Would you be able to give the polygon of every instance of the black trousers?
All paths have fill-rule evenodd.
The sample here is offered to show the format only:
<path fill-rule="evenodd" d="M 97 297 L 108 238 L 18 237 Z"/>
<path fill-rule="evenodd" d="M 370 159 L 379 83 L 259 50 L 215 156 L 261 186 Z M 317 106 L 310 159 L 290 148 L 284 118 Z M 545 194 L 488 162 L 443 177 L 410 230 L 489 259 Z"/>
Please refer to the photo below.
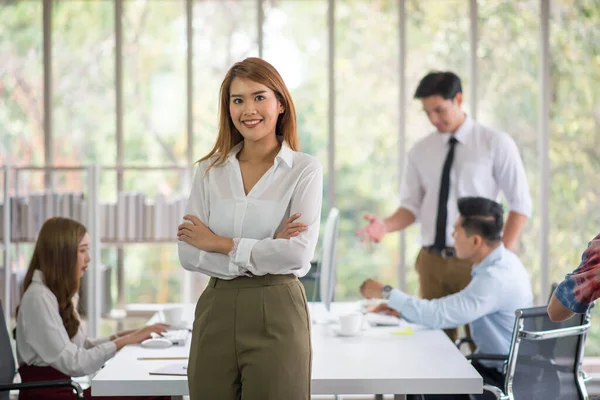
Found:
<path fill-rule="evenodd" d="M 489 392 L 484 392 L 483 394 L 467 395 L 469 394 L 446 395 L 408 395 L 407 400 L 469 400 L 473 398 L 477 400 L 496 400 L 496 396 Z M 479 373 L 483 379 L 483 383 L 492 385 L 504 390 L 504 375 L 494 368 L 488 368 L 476 361 L 472 361 L 472 365 Z"/>

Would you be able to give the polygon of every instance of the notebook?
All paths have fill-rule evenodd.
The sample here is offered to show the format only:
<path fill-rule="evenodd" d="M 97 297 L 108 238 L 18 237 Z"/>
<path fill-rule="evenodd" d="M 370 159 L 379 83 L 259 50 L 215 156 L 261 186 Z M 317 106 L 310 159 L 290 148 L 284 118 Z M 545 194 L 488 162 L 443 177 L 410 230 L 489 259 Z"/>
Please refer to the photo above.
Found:
<path fill-rule="evenodd" d="M 153 371 L 149 371 L 150 375 L 162 375 L 183 376 L 187 376 L 187 370 L 188 362 L 180 362 L 182 363 L 170 364 Z"/>

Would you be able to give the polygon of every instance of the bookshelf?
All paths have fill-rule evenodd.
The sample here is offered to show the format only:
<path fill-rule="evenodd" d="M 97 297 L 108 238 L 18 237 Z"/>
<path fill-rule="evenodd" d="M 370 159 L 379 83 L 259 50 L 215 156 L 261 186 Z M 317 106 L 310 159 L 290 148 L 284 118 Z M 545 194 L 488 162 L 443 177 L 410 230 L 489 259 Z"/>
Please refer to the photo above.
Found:
<path fill-rule="evenodd" d="M 101 249 L 113 247 L 118 249 L 116 271 L 117 297 L 115 307 L 107 314 L 116 316 L 117 321 L 123 318 L 125 306 L 124 264 L 124 247 L 135 244 L 175 244 L 175 230 L 184 213 L 191 182 L 191 168 L 175 166 L 159 167 L 103 167 L 93 165 L 70 167 L 2 167 L 3 184 L 1 238 L 4 262 L 10 268 L 4 268 L 4 306 L 9 311 L 11 292 L 11 275 L 14 269 L 23 268 L 20 255 L 22 245 L 33 245 L 43 221 L 53 216 L 69 217 L 86 224 L 90 238 L 91 264 L 85 279 L 86 307 L 89 334 L 93 336 L 98 334 L 103 296 L 109 295 L 111 289 L 102 287 Z M 112 201 L 102 201 L 100 190 L 100 176 L 103 171 L 116 171 L 120 176 L 129 171 L 161 171 L 166 170 L 180 171 L 181 195 L 169 197 L 158 195 L 152 198 L 140 192 L 117 190 L 117 198 Z M 57 182 L 56 173 L 80 172 L 86 175 L 85 183 L 81 180 L 81 191 L 76 192 L 56 190 Z M 43 190 L 30 190 L 24 182 L 23 177 L 27 171 L 44 174 Z M 193 291 L 193 281 L 185 270 L 183 282 L 183 300 L 190 302 Z M 11 265 L 10 257 L 11 251 L 16 255 Z M 6 312 L 8 320 L 12 314 Z M 11 186 L 11 172 L 14 176 Z"/>

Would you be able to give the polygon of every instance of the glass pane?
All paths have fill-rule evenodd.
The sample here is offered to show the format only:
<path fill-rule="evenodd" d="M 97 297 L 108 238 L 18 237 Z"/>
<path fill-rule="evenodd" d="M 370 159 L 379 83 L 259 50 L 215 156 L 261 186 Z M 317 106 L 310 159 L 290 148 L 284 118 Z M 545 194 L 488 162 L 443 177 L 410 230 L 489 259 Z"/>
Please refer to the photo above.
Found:
<path fill-rule="evenodd" d="M 184 163 L 187 145 L 186 126 L 186 56 L 187 52 L 185 2 L 181 0 L 153 1 L 123 1 L 123 6 L 124 130 L 124 164 L 163 165 Z"/>
<path fill-rule="evenodd" d="M 94 163 L 114 165 L 116 160 L 115 113 L 115 66 L 114 7 L 112 1 L 68 1 L 53 3 L 52 63 L 53 67 L 53 148 L 55 165 L 76 165 Z"/>
<path fill-rule="evenodd" d="M 318 157 L 323 167 L 324 181 L 327 182 L 328 140 L 328 91 L 327 62 L 328 58 L 327 37 L 327 17 L 328 5 L 326 0 L 317 0 L 303 1 L 289 0 L 266 3 L 264 30 L 264 58 L 276 68 L 282 76 L 292 95 L 296 109 L 301 151 Z M 327 216 L 327 191 L 324 191 L 321 233 L 322 233 Z M 307 294 L 309 301 L 318 295 L 307 286 Z M 319 244 L 314 259 L 320 259 L 321 248 Z M 305 279 L 311 279 L 309 274 Z"/>
<path fill-rule="evenodd" d="M 179 262 L 176 245 L 172 244 L 154 244 L 150 245 L 142 244 L 128 246 L 125 253 L 125 268 L 126 274 L 125 283 L 126 291 L 125 300 L 126 304 L 135 303 L 152 303 L 183 302 L 182 278 L 183 274 Z"/>
<path fill-rule="evenodd" d="M 477 91 L 479 100 L 478 119 L 482 124 L 507 132 L 517 143 L 524 163 L 534 206 L 533 218 L 528 220 L 514 249 L 528 270 L 531 278 L 534 294 L 540 295 L 540 258 L 538 238 L 540 233 L 540 222 L 539 213 L 535 212 L 539 203 L 539 155 L 537 142 L 538 116 L 539 15 L 540 11 L 539 1 L 533 0 L 484 0 L 479 2 L 479 24 L 480 39 L 478 51 L 479 78 Z"/>
<path fill-rule="evenodd" d="M 43 67 L 42 1 L 0 2 L 0 15 L 2 16 L 0 26 L 0 57 L 2 64 L 0 71 L 0 130 L 0 164 L 23 165 L 40 165 L 44 164 Z"/>
<path fill-rule="evenodd" d="M 130 243 L 124 246 L 125 254 L 124 266 L 125 272 L 126 303 L 159 303 L 183 301 L 183 292 L 182 279 L 184 270 L 180 266 L 175 242 L 177 227 L 184 213 L 184 206 L 190 191 L 184 186 L 190 171 L 184 170 L 155 171 L 139 170 L 124 170 L 124 191 L 119 194 L 116 200 L 117 231 L 124 231 L 124 236 L 108 238 L 108 242 Z M 123 215 L 126 220 L 120 228 L 119 215 Z M 138 216 L 131 217 L 132 213 Z"/>
<path fill-rule="evenodd" d="M 257 33 L 257 17 L 256 0 L 210 0 L 206 1 L 195 1 L 193 13 L 194 73 L 194 160 L 202 157 L 212 148 L 218 133 L 218 120 L 219 92 L 220 86 L 228 69 L 236 62 L 251 56 L 258 56 Z"/>
<path fill-rule="evenodd" d="M 551 167 L 550 206 L 550 240 L 551 280 L 559 282 L 580 263 L 582 251 L 587 247 L 588 241 L 599 233 L 600 208 L 598 202 L 600 191 L 597 184 L 600 155 L 598 143 L 600 136 L 600 94 L 598 90 L 600 74 L 600 3 L 596 0 L 553 0 L 552 5 L 550 51 L 553 56 L 551 65 L 550 156 Z M 593 324 L 586 343 L 586 356 L 600 356 L 600 331 L 598 324 Z M 593 319 L 600 317 L 600 308 L 595 306 Z"/>
<path fill-rule="evenodd" d="M 399 243 L 397 234 L 388 235 L 378 246 L 361 245 L 354 233 L 365 224 L 363 217 L 364 213 L 373 213 L 385 217 L 397 209 L 398 177 L 398 61 L 398 12 L 394 3 L 349 0 L 336 2 L 335 49 L 336 103 L 335 117 L 336 141 L 336 205 L 341 212 L 338 248 L 337 288 L 338 300 L 360 297 L 359 287 L 363 280 L 369 277 L 375 277 L 387 283 L 396 285 L 398 278 Z"/>
<path fill-rule="evenodd" d="M 422 106 L 420 101 L 413 99 L 414 92 L 420 80 L 429 72 L 433 70 L 448 70 L 455 73 L 461 78 L 464 95 L 465 109 L 468 113 L 469 78 L 468 74 L 469 44 L 468 38 L 469 24 L 468 1 L 460 0 L 427 0 L 425 1 L 411 1 L 406 4 L 407 25 L 406 30 L 407 35 L 406 42 L 407 49 L 406 62 L 406 83 L 407 87 L 406 98 L 407 109 L 406 118 L 406 147 L 407 151 L 419 140 L 435 130 L 422 110 Z M 419 242 L 419 226 L 415 225 L 406 229 L 406 239 L 407 251 L 406 255 L 408 292 L 417 294 L 418 276 L 413 267 L 418 252 L 421 246 Z"/>

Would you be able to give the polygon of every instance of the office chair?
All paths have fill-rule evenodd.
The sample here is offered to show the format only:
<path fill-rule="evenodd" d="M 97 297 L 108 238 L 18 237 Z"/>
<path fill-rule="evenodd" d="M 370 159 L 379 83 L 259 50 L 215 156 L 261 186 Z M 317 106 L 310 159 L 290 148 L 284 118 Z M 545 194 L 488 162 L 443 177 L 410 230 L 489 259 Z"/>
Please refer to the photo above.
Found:
<path fill-rule="evenodd" d="M 84 399 L 84 394 L 83 390 L 79 384 L 70 380 L 46 381 L 23 383 L 12 383 L 16 374 L 16 368 L 11 345 L 9 333 L 6 325 L 2 303 L 0 300 L 0 400 L 9 400 L 9 394 L 11 390 L 22 390 L 48 388 L 66 387 L 67 386 L 72 387 L 74 391 L 74 395 L 76 399 Z"/>
<path fill-rule="evenodd" d="M 586 334 L 591 326 L 589 313 L 579 314 L 568 320 L 561 322 L 552 322 L 548 316 L 546 306 L 516 310 L 516 316 L 509 356 L 477 354 L 467 357 L 476 360 L 500 360 L 506 358 L 504 366 L 505 383 L 503 388 L 484 384 L 484 390 L 493 393 L 498 400 L 589 400 L 584 383 L 589 379 L 581 368 Z"/>

